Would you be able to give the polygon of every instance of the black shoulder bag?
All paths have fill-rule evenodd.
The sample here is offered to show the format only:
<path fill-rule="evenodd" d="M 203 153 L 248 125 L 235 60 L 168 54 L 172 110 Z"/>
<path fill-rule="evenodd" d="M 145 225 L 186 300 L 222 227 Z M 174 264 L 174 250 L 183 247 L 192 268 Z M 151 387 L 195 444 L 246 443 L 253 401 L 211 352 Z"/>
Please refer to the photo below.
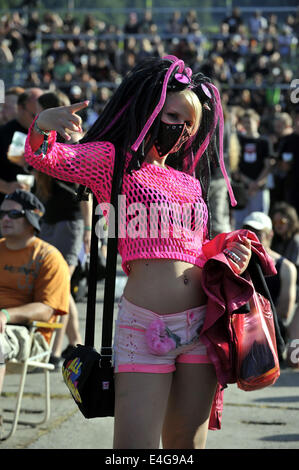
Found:
<path fill-rule="evenodd" d="M 93 195 L 93 208 L 90 262 L 88 286 L 87 313 L 85 335 L 85 345 L 76 345 L 64 362 L 62 369 L 63 378 L 82 414 L 87 418 L 114 416 L 114 371 L 112 363 L 112 344 L 113 318 L 115 294 L 115 284 L 117 257 L 118 228 L 117 223 L 118 215 L 117 194 L 117 179 L 115 174 L 113 180 L 111 200 L 115 209 L 115 235 L 108 238 L 104 300 L 103 312 L 101 353 L 97 352 L 94 347 L 95 319 L 96 292 L 97 286 L 97 273 L 98 241 L 95 229 L 96 223 L 95 209 L 97 202 Z"/>

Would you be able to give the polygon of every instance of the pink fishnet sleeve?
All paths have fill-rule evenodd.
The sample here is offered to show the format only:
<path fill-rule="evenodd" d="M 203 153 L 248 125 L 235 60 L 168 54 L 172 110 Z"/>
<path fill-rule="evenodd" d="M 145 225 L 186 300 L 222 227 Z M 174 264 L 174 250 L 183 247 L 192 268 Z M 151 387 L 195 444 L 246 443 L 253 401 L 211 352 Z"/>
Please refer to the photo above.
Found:
<path fill-rule="evenodd" d="M 25 153 L 25 158 L 28 164 L 32 166 L 37 170 L 61 180 L 73 182 L 89 187 L 93 192 L 99 202 L 110 202 L 111 188 L 115 153 L 114 146 L 108 142 L 90 142 L 82 144 L 62 144 L 56 142 L 56 132 L 52 131 L 49 136 L 48 140 L 49 144 L 45 156 L 38 147 L 43 140 L 32 132 L 33 123 L 26 138 Z"/>

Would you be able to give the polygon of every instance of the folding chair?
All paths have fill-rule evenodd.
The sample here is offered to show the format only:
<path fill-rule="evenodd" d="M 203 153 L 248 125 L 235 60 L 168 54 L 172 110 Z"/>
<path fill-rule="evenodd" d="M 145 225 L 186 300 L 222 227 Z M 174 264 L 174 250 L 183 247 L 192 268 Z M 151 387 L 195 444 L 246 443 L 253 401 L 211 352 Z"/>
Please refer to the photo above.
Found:
<path fill-rule="evenodd" d="M 50 381 L 49 372 L 54 369 L 54 365 L 49 363 L 51 353 L 56 333 L 57 330 L 62 328 L 62 323 L 59 323 L 60 317 L 56 315 L 55 323 L 51 323 L 38 321 L 32 321 L 28 326 L 30 334 L 30 351 L 34 336 L 34 335 L 37 330 L 41 332 L 47 330 L 52 332 L 49 344 L 49 348 L 47 351 L 41 352 L 33 356 L 29 353 L 28 357 L 24 360 L 20 361 L 13 359 L 6 363 L 6 369 L 8 373 L 20 373 L 20 379 L 13 419 L 4 419 L 4 422 L 12 422 L 11 428 L 8 434 L 1 437 L 1 441 L 6 440 L 13 436 L 16 431 L 18 424 L 28 424 L 34 427 L 43 424 L 48 421 L 50 414 Z M 24 392 L 24 388 L 28 370 L 37 367 L 43 369 L 45 382 L 45 400 L 42 420 L 35 422 L 20 420 L 21 405 Z"/>

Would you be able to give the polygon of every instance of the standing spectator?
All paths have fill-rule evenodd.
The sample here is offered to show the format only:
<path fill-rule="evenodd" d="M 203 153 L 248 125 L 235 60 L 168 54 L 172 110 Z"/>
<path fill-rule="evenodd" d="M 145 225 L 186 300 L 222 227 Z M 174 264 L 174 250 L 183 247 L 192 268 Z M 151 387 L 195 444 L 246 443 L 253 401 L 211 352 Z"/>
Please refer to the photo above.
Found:
<path fill-rule="evenodd" d="M 298 215 L 294 207 L 284 202 L 281 202 L 276 204 L 271 212 L 271 216 L 274 230 L 274 235 L 271 248 L 292 262 L 293 262 L 297 269 L 297 279 L 296 306 L 295 313 L 292 320 L 287 326 L 288 337 L 289 339 L 288 356 L 287 360 L 290 366 L 294 367 L 299 366 L 299 363 L 293 364 L 290 360 L 292 351 L 291 344 L 293 339 L 299 339 L 299 220 Z"/>
<path fill-rule="evenodd" d="M 283 160 L 289 160 L 288 153 L 283 153 L 279 159 L 278 157 L 281 152 L 280 149 L 285 137 L 293 133 L 292 118 L 288 113 L 276 113 L 274 117 L 273 124 L 272 134 L 270 134 L 271 143 L 273 150 L 273 155 L 275 158 L 275 165 L 273 169 L 273 187 L 270 193 L 270 198 L 271 208 L 277 202 L 285 200 L 286 198 L 285 194 L 286 190 L 286 178 L 287 172 L 285 166 L 285 164 L 289 162 Z"/>
<path fill-rule="evenodd" d="M 278 43 L 278 51 L 283 59 L 285 60 L 287 58 L 291 56 L 292 46 L 293 44 L 296 48 L 297 43 L 298 45 L 298 40 L 295 35 L 294 35 L 290 26 L 286 25 L 284 25 L 281 32 L 279 33 L 277 41 Z"/>
<path fill-rule="evenodd" d="M 238 168 L 234 175 L 234 179 L 241 181 L 247 186 L 249 200 L 245 208 L 233 210 L 236 230 L 241 228 L 245 217 L 250 213 L 254 211 L 259 211 L 267 214 L 269 210 L 270 198 L 269 189 L 266 188 L 267 178 L 271 169 L 270 148 L 268 140 L 261 137 L 258 131 L 260 120 L 259 115 L 253 110 L 247 110 L 242 117 L 242 123 L 244 130 L 244 134 L 239 134 L 240 148 L 240 154 Z"/>
<path fill-rule="evenodd" d="M 221 170 L 219 167 L 213 168 L 212 166 L 211 171 L 211 180 L 209 192 L 209 201 L 211 213 L 211 236 L 213 237 L 220 233 L 231 232 L 230 215 L 230 210 L 226 184 L 222 177 Z M 225 164 L 229 174 L 231 148 L 232 140 L 235 133 L 234 124 L 228 113 L 226 108 L 224 106 L 224 118 L 225 122 L 224 133 L 224 147 L 223 151 Z"/>
<path fill-rule="evenodd" d="M 234 34 L 238 31 L 238 27 L 243 24 L 243 20 L 242 18 L 240 9 L 238 7 L 234 7 L 236 8 L 233 8 L 231 15 L 227 17 L 223 20 L 223 23 L 227 23 L 229 26 L 229 32 L 230 34 Z"/>
<path fill-rule="evenodd" d="M 288 113 L 282 112 L 281 113 L 277 113 L 274 117 L 273 128 L 274 126 L 274 133 L 276 137 L 276 142 L 274 150 L 277 151 L 279 147 L 280 141 L 283 138 L 293 133 L 293 123 L 292 118 Z"/>
<path fill-rule="evenodd" d="M 84 19 L 82 27 L 82 33 L 87 34 L 94 34 L 97 28 L 97 21 L 94 15 L 90 14 L 87 14 Z"/>
<path fill-rule="evenodd" d="M 211 170 L 211 180 L 209 194 L 211 214 L 211 236 L 213 237 L 220 233 L 231 232 L 230 219 L 230 212 L 228 196 L 227 191 L 227 187 L 223 183 L 222 179 L 220 175 L 220 167 L 215 169 Z"/>
<path fill-rule="evenodd" d="M 140 29 L 140 25 L 137 14 L 136 12 L 130 12 L 127 20 L 124 26 L 124 33 L 130 35 L 134 35 L 139 33 Z M 126 51 L 127 42 L 126 40 L 125 43 L 125 49 Z"/>
<path fill-rule="evenodd" d="M 14 133 L 17 131 L 26 135 L 31 124 L 37 113 L 37 100 L 39 96 L 43 94 L 42 90 L 37 88 L 33 88 L 26 91 L 18 97 L 18 102 L 17 117 L 0 127 L 0 204 L 3 200 L 5 195 L 19 188 L 29 189 L 16 181 L 16 175 L 19 173 L 24 173 L 24 170 L 16 164 L 9 161 L 7 157 L 8 149 L 12 141 Z"/>
<path fill-rule="evenodd" d="M 278 202 L 273 208 L 271 215 L 274 231 L 274 236 L 271 248 L 284 256 L 296 265 L 299 279 L 299 220 L 298 215 L 294 207 L 285 202 Z M 297 300 L 299 301 L 299 286 L 298 288 Z"/>
<path fill-rule="evenodd" d="M 250 34 L 254 37 L 261 37 L 267 28 L 268 24 L 267 20 L 263 15 L 262 17 L 262 12 L 259 10 L 257 10 L 252 17 L 249 18 L 249 28 Z"/>
<path fill-rule="evenodd" d="M 149 10 L 145 10 L 144 15 L 140 23 L 140 25 L 139 32 L 143 34 L 151 34 L 151 33 L 153 30 L 153 28 L 157 28 L 157 27 L 153 20 L 152 12 L 149 8 Z"/>
<path fill-rule="evenodd" d="M 196 10 L 189 10 L 186 14 L 186 15 L 182 25 L 187 26 L 188 30 L 188 32 L 190 32 L 194 31 L 194 25 L 199 28 L 197 14 Z"/>
<path fill-rule="evenodd" d="M 276 276 L 270 276 L 265 278 L 267 284 L 276 310 L 282 335 L 286 341 L 286 328 L 292 321 L 295 313 L 296 303 L 297 269 L 293 262 L 271 248 L 274 233 L 271 218 L 267 215 L 261 212 L 253 212 L 244 219 L 243 228 L 253 231 L 257 236 L 269 255 L 271 256 L 274 261 L 277 272 Z"/>
<path fill-rule="evenodd" d="M 181 33 L 182 23 L 181 13 L 180 10 L 175 10 L 171 16 L 171 17 L 166 26 L 166 31 L 167 33 L 176 34 Z"/>
<path fill-rule="evenodd" d="M 279 151 L 279 159 L 282 170 L 283 170 L 287 173 L 285 181 L 285 201 L 294 207 L 299 215 L 299 193 L 298 189 L 299 173 L 299 108 L 297 108 L 295 112 L 293 123 L 293 132 L 282 139 Z"/>

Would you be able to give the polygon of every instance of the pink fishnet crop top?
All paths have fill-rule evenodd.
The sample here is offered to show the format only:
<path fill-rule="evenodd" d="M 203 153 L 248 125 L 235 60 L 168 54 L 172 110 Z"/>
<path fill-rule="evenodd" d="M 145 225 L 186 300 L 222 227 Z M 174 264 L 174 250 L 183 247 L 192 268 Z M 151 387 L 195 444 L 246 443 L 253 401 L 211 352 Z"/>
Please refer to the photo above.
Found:
<path fill-rule="evenodd" d="M 119 197 L 119 236 L 118 247 L 122 260 L 123 271 L 128 275 L 130 271 L 129 261 L 137 259 L 172 259 L 184 261 L 202 267 L 205 261 L 201 246 L 206 242 L 207 222 L 208 215 L 206 205 L 202 197 L 201 187 L 198 180 L 182 172 L 169 167 L 163 168 L 145 161 L 139 170 L 133 170 L 131 174 L 125 172 L 123 180 L 122 193 Z M 41 136 L 33 137 L 31 127 L 26 141 L 25 152 L 26 161 L 36 169 L 59 179 L 78 183 L 88 187 L 92 190 L 106 218 L 108 212 L 110 200 L 115 152 L 113 144 L 107 142 L 93 142 L 72 145 L 56 143 L 56 132 L 52 131 L 49 137 L 49 145 L 46 154 L 42 154 L 40 148 Z M 131 156 L 127 156 L 127 165 Z"/>

